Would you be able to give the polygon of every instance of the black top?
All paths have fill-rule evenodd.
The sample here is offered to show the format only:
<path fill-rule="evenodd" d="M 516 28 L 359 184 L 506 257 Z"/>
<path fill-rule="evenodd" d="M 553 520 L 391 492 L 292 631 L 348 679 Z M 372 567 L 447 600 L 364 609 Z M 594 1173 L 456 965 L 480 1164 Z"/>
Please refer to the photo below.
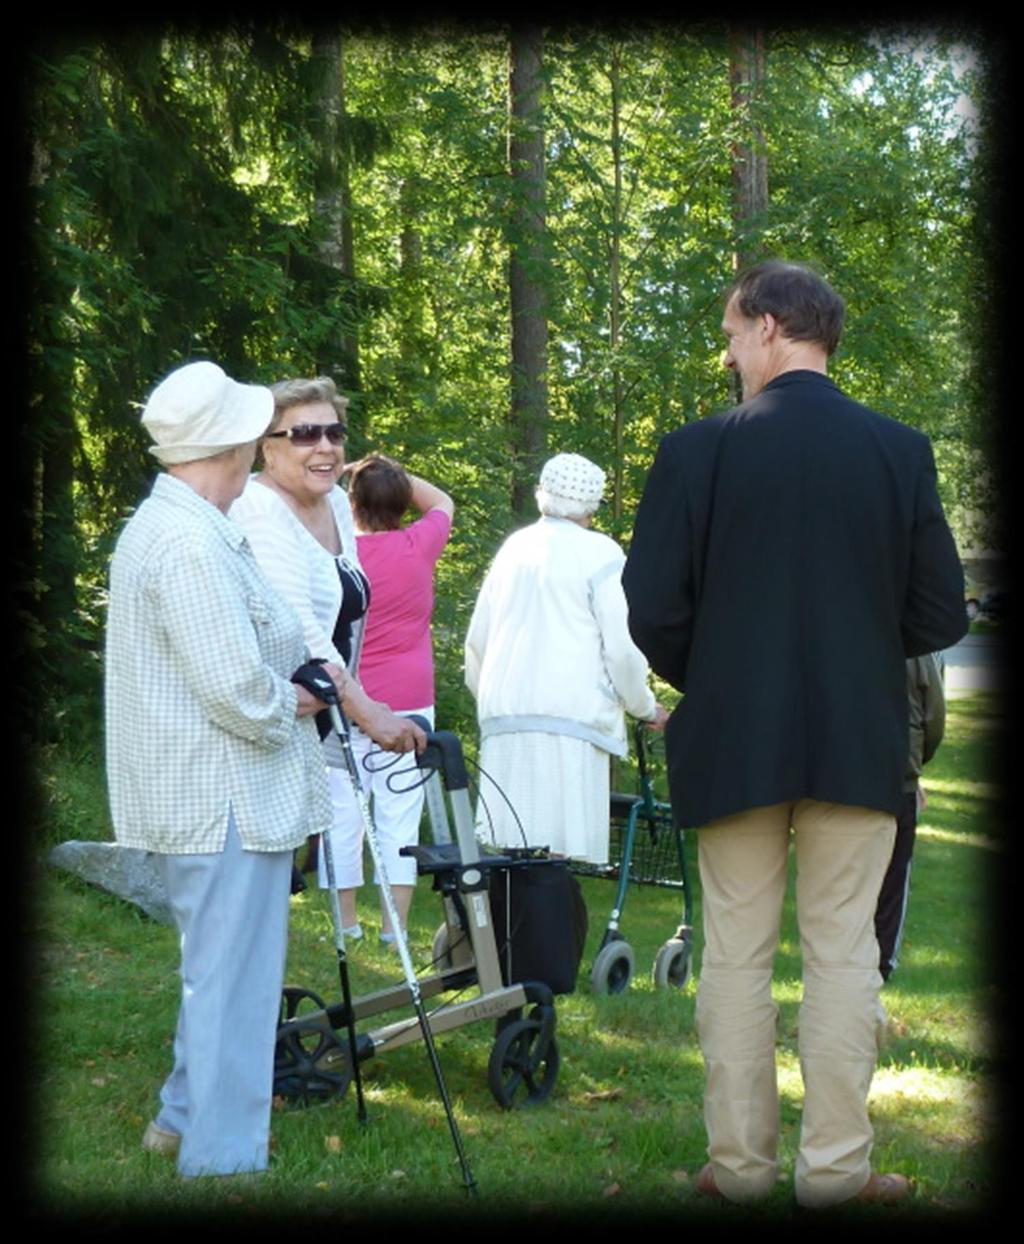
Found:
<path fill-rule="evenodd" d="M 342 599 L 333 635 L 333 642 L 348 667 L 352 658 L 353 624 L 365 615 L 370 603 L 370 584 L 363 571 L 343 556 L 339 556 L 336 561 L 342 589 Z"/>
<path fill-rule="evenodd" d="M 927 436 L 850 400 L 825 375 L 803 369 L 778 376 L 748 403 L 671 432 L 662 440 L 641 501 L 623 577 L 632 635 L 656 673 L 685 694 L 666 732 L 672 803 L 678 823 L 693 827 L 749 808 L 807 798 L 896 812 L 900 802 L 909 741 L 905 657 L 948 648 L 967 630 L 961 564 L 937 494 L 933 455 Z"/>

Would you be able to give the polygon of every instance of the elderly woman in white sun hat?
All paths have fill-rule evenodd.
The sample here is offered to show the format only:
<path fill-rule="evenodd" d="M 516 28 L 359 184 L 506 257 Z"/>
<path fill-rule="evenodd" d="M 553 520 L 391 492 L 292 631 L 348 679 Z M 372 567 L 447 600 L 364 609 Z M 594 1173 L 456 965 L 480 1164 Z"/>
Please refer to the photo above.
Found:
<path fill-rule="evenodd" d="M 141 419 L 155 443 L 151 451 L 166 468 L 120 534 L 111 564 L 105 671 L 106 759 L 112 818 L 117 841 L 158 855 L 181 940 L 182 993 L 171 1072 L 162 1089 L 160 1111 L 144 1132 L 144 1149 L 176 1156 L 183 1176 L 249 1174 L 267 1166 L 275 1041 L 285 960 L 292 857 L 295 847 L 330 823 L 331 810 L 313 715 L 326 706 L 294 677 L 310 656 L 298 617 L 264 577 L 242 532 L 226 515 L 251 472 L 257 439 L 270 423 L 274 404 L 269 388 L 234 382 L 213 362 L 196 362 L 175 370 L 153 390 Z M 351 707 L 349 680 L 340 666 L 326 666 L 345 707 Z"/>
<path fill-rule="evenodd" d="M 562 452 L 545 463 L 536 493 L 539 521 L 512 534 L 497 553 L 479 593 L 465 642 L 465 680 L 476 700 L 481 733 L 480 767 L 501 787 L 517 814 L 523 830 L 498 795 L 477 810 L 478 834 L 503 846 L 536 845 L 549 845 L 554 853 L 600 864 L 608 861 L 609 756 L 626 754 L 625 711 L 661 730 L 668 716 L 648 686 L 648 665 L 629 635 L 625 601 L 620 578 L 625 556 L 613 539 L 589 528 L 603 497 L 605 473 L 582 455 Z"/>

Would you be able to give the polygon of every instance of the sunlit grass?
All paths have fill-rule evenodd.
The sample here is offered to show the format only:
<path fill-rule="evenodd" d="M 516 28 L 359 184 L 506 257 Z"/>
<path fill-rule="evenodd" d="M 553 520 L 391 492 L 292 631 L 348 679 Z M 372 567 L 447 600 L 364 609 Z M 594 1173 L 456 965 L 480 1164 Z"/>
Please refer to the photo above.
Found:
<path fill-rule="evenodd" d="M 958 845 L 967 846 L 989 851 L 1001 851 L 1005 849 L 1005 844 L 998 840 L 984 835 L 961 831 L 956 832 L 924 824 L 917 826 L 917 837 L 933 840 L 937 842 L 954 843 Z"/>
<path fill-rule="evenodd" d="M 658 948 L 680 920 L 681 894 L 661 887 L 634 887 L 621 926 L 636 953 L 636 974 L 626 994 L 595 997 L 588 978 L 615 892 L 607 880 L 582 880 L 591 924 L 576 992 L 557 1000 L 560 1075 L 550 1101 L 533 1110 L 501 1111 L 486 1085 L 494 1026 L 472 1023 L 437 1040 L 443 1072 L 481 1200 L 468 1202 L 429 1059 L 420 1040 L 362 1064 L 368 1124 L 356 1118 L 354 1090 L 324 1106 L 275 1110 L 271 1171 L 251 1188 L 177 1179 L 172 1165 L 141 1152 L 138 1142 L 170 1063 L 170 1039 L 177 1007 L 177 936 L 125 904 L 39 863 L 35 920 L 37 999 L 46 1021 L 36 1025 L 36 1151 L 33 1175 L 39 1197 L 69 1210 L 244 1212 L 246 1208 L 355 1225 L 365 1216 L 459 1217 L 467 1212 L 544 1220 L 584 1212 L 616 1225 L 637 1214 L 710 1215 L 720 1220 L 789 1214 L 802 1096 L 798 1051 L 800 956 L 790 891 L 772 991 L 779 1008 L 778 1045 L 783 1180 L 762 1210 L 710 1207 L 694 1195 L 693 1181 L 707 1154 L 702 1118 L 703 1065 L 694 1030 L 694 984 L 684 991 L 655 989 L 649 972 Z M 1003 714 L 991 699 L 976 697 L 950 704 L 949 739 L 925 774 L 931 797 L 920 828 L 902 963 L 882 994 L 891 1021 L 871 1090 L 876 1164 L 908 1174 L 918 1182 L 917 1208 L 944 1212 L 982 1207 L 991 1193 L 996 1094 L 992 1081 L 995 1043 L 987 1010 L 997 987 L 988 946 L 992 867 L 1001 867 L 999 792 L 987 768 Z M 340 987 L 328 911 L 323 893 L 314 887 L 293 899 L 287 979 L 334 1002 Z M 95 764 L 84 753 L 53 767 L 51 839 L 107 835 Z M 378 945 L 377 897 L 368 886 L 360 910 L 366 938 L 348 946 L 353 990 L 363 994 L 401 979 L 397 958 Z M 425 964 L 441 907 L 425 883 L 417 891 L 411 926 L 414 962 Z M 410 1015 L 408 1008 L 368 1025 Z"/>
<path fill-rule="evenodd" d="M 928 773 L 925 783 L 930 795 L 935 792 L 961 798 L 968 797 L 987 800 L 997 798 L 1000 789 L 995 782 L 973 781 L 964 778 L 952 779 L 937 778 Z"/>

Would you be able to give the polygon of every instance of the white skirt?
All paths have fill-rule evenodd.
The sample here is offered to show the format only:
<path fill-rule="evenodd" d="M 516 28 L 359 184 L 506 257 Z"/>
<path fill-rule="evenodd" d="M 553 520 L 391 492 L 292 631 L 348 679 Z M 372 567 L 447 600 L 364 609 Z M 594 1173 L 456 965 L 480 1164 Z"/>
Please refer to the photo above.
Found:
<path fill-rule="evenodd" d="M 562 734 L 524 732 L 495 735 L 482 740 L 476 830 L 479 841 L 502 847 L 549 846 L 551 852 L 600 865 L 608 861 L 610 769 L 610 755 L 585 740 Z"/>

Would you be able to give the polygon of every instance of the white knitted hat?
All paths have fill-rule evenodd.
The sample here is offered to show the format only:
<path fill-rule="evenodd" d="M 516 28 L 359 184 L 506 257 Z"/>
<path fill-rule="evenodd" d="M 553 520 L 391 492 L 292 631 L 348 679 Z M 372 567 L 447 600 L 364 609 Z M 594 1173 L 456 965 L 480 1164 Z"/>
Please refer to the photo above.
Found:
<path fill-rule="evenodd" d="M 572 453 L 561 453 L 548 460 L 541 472 L 539 484 L 549 495 L 589 504 L 597 504 L 602 498 L 605 486 L 605 472 L 583 456 Z"/>
<path fill-rule="evenodd" d="M 149 451 L 166 465 L 201 459 L 258 439 L 270 424 L 274 410 L 274 398 L 269 388 L 259 385 L 247 385 L 234 381 L 214 362 L 202 361 L 184 365 L 169 374 L 152 392 L 143 411 L 142 422 L 155 442 Z"/>

